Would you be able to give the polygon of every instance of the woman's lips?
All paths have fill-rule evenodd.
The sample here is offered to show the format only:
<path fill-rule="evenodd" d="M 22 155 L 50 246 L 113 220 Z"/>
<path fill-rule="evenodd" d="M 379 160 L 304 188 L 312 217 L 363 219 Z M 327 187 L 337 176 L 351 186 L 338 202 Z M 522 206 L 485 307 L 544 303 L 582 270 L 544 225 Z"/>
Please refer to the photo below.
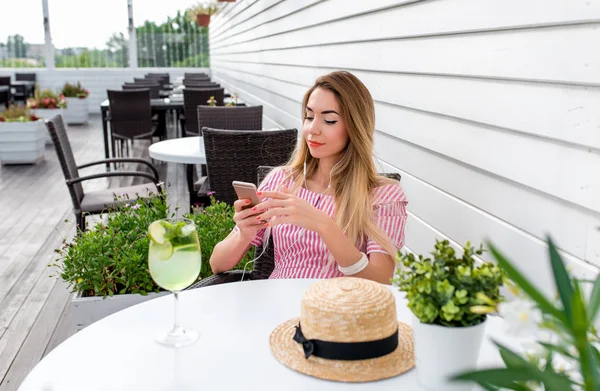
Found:
<path fill-rule="evenodd" d="M 324 144 L 312 141 L 308 141 L 308 145 L 311 147 L 319 147 L 323 145 L 324 145 Z"/>

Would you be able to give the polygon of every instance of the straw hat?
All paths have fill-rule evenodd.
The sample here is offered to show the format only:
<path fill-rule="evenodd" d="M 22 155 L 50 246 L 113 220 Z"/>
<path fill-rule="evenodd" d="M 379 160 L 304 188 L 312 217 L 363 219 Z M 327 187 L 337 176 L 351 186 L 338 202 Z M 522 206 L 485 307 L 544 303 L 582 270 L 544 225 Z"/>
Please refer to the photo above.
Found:
<path fill-rule="evenodd" d="M 293 370 L 322 379 L 346 382 L 368 382 L 396 376 L 414 367 L 414 353 L 411 327 L 398 321 L 394 297 L 388 288 L 380 284 L 360 278 L 342 277 L 318 281 L 309 287 L 303 297 L 301 305 L 301 317 L 290 320 L 278 326 L 270 335 L 270 344 L 272 353 L 277 360 Z"/>

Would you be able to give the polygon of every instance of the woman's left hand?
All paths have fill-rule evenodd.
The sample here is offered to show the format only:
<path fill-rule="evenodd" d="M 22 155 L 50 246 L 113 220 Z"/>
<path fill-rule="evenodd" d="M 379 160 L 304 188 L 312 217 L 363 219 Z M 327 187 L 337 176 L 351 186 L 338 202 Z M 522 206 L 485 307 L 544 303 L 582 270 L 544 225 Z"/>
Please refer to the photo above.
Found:
<path fill-rule="evenodd" d="M 298 197 L 290 192 L 287 188 L 283 187 L 281 192 L 275 191 L 265 191 L 260 194 L 261 197 L 270 199 L 256 206 L 257 210 L 264 210 L 264 212 L 256 218 L 259 220 L 266 220 L 271 227 L 282 224 L 291 224 L 299 226 L 305 229 L 317 232 L 327 224 L 331 220 L 330 216 L 315 207 L 305 200 Z"/>

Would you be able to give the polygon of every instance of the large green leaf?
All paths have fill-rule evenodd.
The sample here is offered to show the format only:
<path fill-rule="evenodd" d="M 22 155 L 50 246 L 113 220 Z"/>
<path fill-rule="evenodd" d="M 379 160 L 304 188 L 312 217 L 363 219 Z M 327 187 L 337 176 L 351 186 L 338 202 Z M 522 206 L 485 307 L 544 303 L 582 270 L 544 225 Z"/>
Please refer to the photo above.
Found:
<path fill-rule="evenodd" d="M 589 303 L 588 312 L 590 324 L 594 322 L 600 308 L 600 276 L 598 276 L 595 281 Z"/>
<path fill-rule="evenodd" d="M 571 307 L 572 303 L 573 289 L 570 277 L 567 272 L 564 263 L 551 238 L 548 238 L 548 242 L 550 259 L 556 286 L 558 290 L 569 324 L 573 322 L 572 316 L 573 316 Z"/>
<path fill-rule="evenodd" d="M 513 280 L 530 298 L 536 302 L 542 311 L 555 317 L 563 322 L 566 321 L 564 312 L 556 308 L 531 282 L 525 277 L 491 244 L 489 244 L 490 250 L 492 254 L 499 264 L 505 271 L 509 278 Z"/>
<path fill-rule="evenodd" d="M 489 369 L 460 374 L 452 379 L 465 381 L 470 380 L 479 384 L 484 383 L 500 387 L 511 387 L 516 382 L 538 381 L 544 384 L 546 390 L 567 391 L 572 390 L 572 384 L 570 380 L 564 376 L 549 372 L 543 372 L 530 365 L 521 367 Z"/>

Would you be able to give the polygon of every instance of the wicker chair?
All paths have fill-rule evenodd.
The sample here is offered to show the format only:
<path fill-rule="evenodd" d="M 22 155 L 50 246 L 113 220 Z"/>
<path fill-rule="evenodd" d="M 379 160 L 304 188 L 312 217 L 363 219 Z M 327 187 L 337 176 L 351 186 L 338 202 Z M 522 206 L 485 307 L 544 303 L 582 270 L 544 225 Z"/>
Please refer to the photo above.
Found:
<path fill-rule="evenodd" d="M 0 77 L 0 87 L 6 87 L 5 91 L 0 91 L 0 104 L 4 104 L 5 107 L 8 107 L 12 100 L 10 84 L 11 80 L 10 76 L 5 76 L 7 77 Z"/>
<path fill-rule="evenodd" d="M 244 280 L 268 279 L 274 269 L 274 247 L 271 240 L 269 240 L 267 249 L 263 253 L 263 248 L 259 246 L 255 247 L 254 258 L 256 258 L 254 265 L 254 270 L 245 273 Z M 239 270 L 232 270 L 208 277 L 192 285 L 187 289 L 193 289 L 208 286 L 241 281 L 243 271 Z M 260 166 L 257 171 L 258 185 L 274 167 L 266 166 Z M 400 174 L 396 173 L 382 173 L 382 175 L 400 182 L 401 178 Z"/>
<path fill-rule="evenodd" d="M 108 206 L 116 206 L 115 195 L 124 196 L 124 200 L 118 200 L 119 204 L 136 201 L 136 195 L 160 194 L 159 175 L 155 167 L 148 161 L 141 159 L 122 158 L 118 159 L 107 159 L 93 162 L 78 166 L 75 159 L 65 127 L 62 116 L 58 115 L 45 122 L 51 136 L 72 200 L 77 226 L 81 231 L 85 231 L 86 227 L 85 219 L 87 214 L 97 214 L 105 212 Z M 88 192 L 84 192 L 82 182 L 93 179 L 120 176 L 134 176 L 148 178 L 152 183 Z M 137 171 L 107 172 L 85 176 L 79 176 L 79 169 L 97 165 L 117 162 L 125 162 L 143 164 L 147 166 L 153 174 Z"/>
<path fill-rule="evenodd" d="M 198 120 L 198 129 L 209 128 L 231 130 L 262 130 L 262 122 L 263 106 L 244 106 L 222 107 L 198 106 L 197 110 Z M 205 203 L 207 199 L 204 196 L 207 191 L 201 191 L 203 185 L 207 185 L 206 180 L 207 172 L 206 165 L 202 165 L 201 170 L 201 175 L 195 175 L 195 171 L 191 165 L 187 165 L 186 170 L 188 189 L 190 198 L 190 206 L 199 203 Z"/>
<path fill-rule="evenodd" d="M 279 166 L 285 164 L 290 158 L 297 141 L 297 129 L 292 129 L 269 131 L 220 130 L 208 128 L 203 128 L 203 138 L 205 149 L 208 174 L 208 185 L 201 190 L 201 196 L 209 191 L 215 192 L 215 199 L 231 204 L 238 199 L 232 185 L 233 181 L 255 182 L 258 167 L 263 165 L 272 166 Z"/>
<path fill-rule="evenodd" d="M 123 84 L 122 89 L 127 91 L 144 89 L 150 91 L 150 99 L 160 99 L 160 85 L 156 82 L 154 83 L 127 83 Z"/>
<path fill-rule="evenodd" d="M 150 98 L 150 91 L 147 89 L 138 89 L 134 90 L 118 91 L 107 90 L 109 101 L 109 109 L 110 111 L 108 119 L 111 129 L 113 151 L 116 151 L 116 142 L 120 143 L 122 148 L 124 141 L 130 140 L 133 145 L 134 140 L 143 139 L 148 139 L 151 141 L 154 136 L 158 136 L 158 128 L 153 126 L 151 105 Z"/>
<path fill-rule="evenodd" d="M 193 79 L 191 80 L 184 80 L 183 83 L 186 88 L 221 88 L 220 84 L 213 82 L 209 80 L 197 80 Z"/>
<path fill-rule="evenodd" d="M 31 81 L 36 82 L 36 73 L 15 73 L 15 80 L 18 81 Z"/>
<path fill-rule="evenodd" d="M 184 79 L 208 79 L 209 77 L 210 76 L 204 73 L 184 73 Z"/>
<path fill-rule="evenodd" d="M 224 88 L 210 89 L 199 89 L 187 88 L 183 90 L 184 102 L 184 114 L 180 117 L 182 133 L 183 137 L 193 136 L 197 136 L 201 135 L 198 126 L 198 106 L 207 106 L 207 103 L 212 95 L 216 101 L 218 106 L 223 106 L 224 94 Z"/>
<path fill-rule="evenodd" d="M 201 129 L 204 127 L 216 129 L 235 130 L 262 130 L 263 110 L 263 106 L 243 106 L 221 107 L 199 106 L 197 108 L 198 128 Z"/>

